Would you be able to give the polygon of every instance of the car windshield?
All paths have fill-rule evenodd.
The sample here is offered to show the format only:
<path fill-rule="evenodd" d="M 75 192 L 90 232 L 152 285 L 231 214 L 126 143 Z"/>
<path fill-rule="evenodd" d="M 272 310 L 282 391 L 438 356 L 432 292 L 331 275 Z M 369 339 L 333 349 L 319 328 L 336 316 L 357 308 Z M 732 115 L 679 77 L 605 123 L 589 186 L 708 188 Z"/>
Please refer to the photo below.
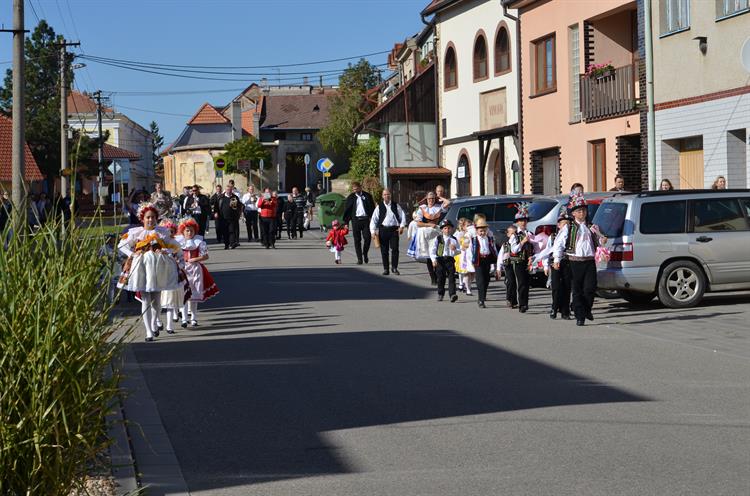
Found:
<path fill-rule="evenodd" d="M 610 238 L 616 238 L 622 236 L 627 208 L 627 204 L 624 203 L 606 202 L 600 205 L 595 214 L 593 220 L 593 224 L 596 224 L 605 235 Z"/>

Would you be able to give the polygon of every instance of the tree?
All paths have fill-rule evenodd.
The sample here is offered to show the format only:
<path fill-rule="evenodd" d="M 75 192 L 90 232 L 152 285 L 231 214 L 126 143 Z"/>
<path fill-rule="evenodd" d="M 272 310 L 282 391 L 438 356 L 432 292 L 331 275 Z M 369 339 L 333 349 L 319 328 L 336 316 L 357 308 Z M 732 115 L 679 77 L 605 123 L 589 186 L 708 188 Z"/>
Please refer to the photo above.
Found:
<path fill-rule="evenodd" d="M 350 177 L 354 180 L 360 182 L 369 177 L 379 177 L 380 173 L 379 163 L 380 147 L 378 138 L 372 138 L 367 141 L 357 144 L 352 153 L 351 160 L 351 167 L 349 171 Z"/>
<path fill-rule="evenodd" d="M 260 159 L 266 160 L 270 160 L 270 154 L 262 144 L 253 136 L 247 136 L 235 141 L 225 144 L 225 153 L 220 156 L 226 161 L 226 173 L 235 173 L 238 171 L 237 166 L 238 162 L 247 160 L 251 161 L 251 166 L 254 170 L 258 168 Z"/>
<path fill-rule="evenodd" d="M 72 169 L 87 176 L 96 176 L 99 172 L 98 161 L 93 158 L 97 156 L 99 141 L 99 136 L 91 137 L 77 129 L 72 130 L 73 138 L 69 148 L 69 158 Z M 105 130 L 101 140 L 104 144 L 108 141 L 110 134 L 110 130 Z"/>
<path fill-rule="evenodd" d="M 150 132 L 152 143 L 152 153 L 154 165 L 158 162 L 160 158 L 159 152 L 164 144 L 164 138 L 160 134 L 159 126 L 154 120 L 150 124 Z"/>
<path fill-rule="evenodd" d="M 26 139 L 37 163 L 50 180 L 59 174 L 60 164 L 60 109 L 59 78 L 60 70 L 59 49 L 55 44 L 61 42 L 63 38 L 57 35 L 45 20 L 41 20 L 31 35 L 25 40 L 26 124 Z M 0 94 L 0 107 L 10 114 L 12 110 L 12 70 L 8 68 Z M 73 71 L 69 68 L 73 55 L 69 54 L 66 62 L 67 80 L 73 82 Z"/>
<path fill-rule="evenodd" d="M 365 103 L 365 93 L 379 83 L 379 75 L 376 68 L 365 59 L 361 59 L 356 65 L 349 65 L 339 79 L 339 88 L 336 94 L 330 96 L 329 113 L 329 123 L 319 133 L 318 137 L 324 149 L 348 159 L 351 155 L 356 144 L 355 141 L 354 130 L 364 117 L 371 109 L 372 105 Z"/>

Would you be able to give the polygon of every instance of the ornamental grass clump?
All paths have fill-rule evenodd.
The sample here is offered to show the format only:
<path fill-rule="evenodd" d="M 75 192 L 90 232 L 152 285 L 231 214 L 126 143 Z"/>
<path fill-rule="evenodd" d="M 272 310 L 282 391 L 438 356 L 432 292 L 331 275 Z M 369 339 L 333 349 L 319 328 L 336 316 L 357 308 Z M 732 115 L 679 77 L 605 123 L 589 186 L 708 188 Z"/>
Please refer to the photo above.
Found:
<path fill-rule="evenodd" d="M 111 277 L 111 261 L 103 253 L 104 237 L 90 237 L 83 229 L 68 229 L 63 238 L 60 233 L 60 225 L 50 222 L 33 235 L 12 237 L 5 246 L 0 242 L 0 495 L 64 495 L 81 484 L 93 461 L 107 446 L 105 416 L 114 403 L 117 392 L 118 374 L 106 373 L 117 356 L 126 333 L 118 332 L 110 317 L 112 306 L 107 297 L 106 285 Z"/>

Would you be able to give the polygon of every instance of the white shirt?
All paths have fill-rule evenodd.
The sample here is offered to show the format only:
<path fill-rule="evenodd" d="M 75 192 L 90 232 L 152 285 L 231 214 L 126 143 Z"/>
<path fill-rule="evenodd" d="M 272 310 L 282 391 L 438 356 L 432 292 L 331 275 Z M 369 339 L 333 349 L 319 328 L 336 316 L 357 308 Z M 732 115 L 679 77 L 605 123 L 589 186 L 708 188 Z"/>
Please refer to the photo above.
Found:
<path fill-rule="evenodd" d="M 401 221 L 399 222 L 393 212 L 393 202 L 386 204 L 384 202 L 385 208 L 385 217 L 382 223 L 382 226 L 387 227 L 397 227 L 404 228 L 406 225 L 406 220 L 404 212 L 400 206 L 396 204 L 397 212 Z M 376 207 L 370 222 L 370 231 L 375 234 L 379 221 L 380 210 L 379 206 Z"/>
<path fill-rule="evenodd" d="M 356 208 L 355 217 L 366 217 L 367 215 L 364 205 L 364 199 L 363 195 L 355 193 L 356 199 Z"/>
<path fill-rule="evenodd" d="M 440 236 L 433 241 L 430 248 L 430 255 L 431 261 L 436 262 L 438 257 L 437 252 L 438 248 L 438 244 L 441 238 L 443 239 L 444 248 L 443 249 L 443 257 L 455 257 L 460 250 L 458 246 L 458 242 L 452 235 L 448 236 L 440 233 Z"/>
<path fill-rule="evenodd" d="M 258 210 L 257 202 L 258 204 L 258 196 L 256 193 L 252 193 L 252 194 L 248 192 L 243 195 L 241 200 L 244 206 L 245 210 L 254 211 Z"/>
<path fill-rule="evenodd" d="M 430 221 L 435 222 L 439 219 L 440 215 L 446 211 L 441 204 L 436 203 L 431 207 L 422 204 L 419 208 L 419 214 L 417 220 L 421 222 L 425 222 Z M 425 215 L 432 217 L 426 220 Z"/>
<path fill-rule="evenodd" d="M 476 239 L 479 243 L 479 254 L 485 256 L 490 255 L 491 251 L 490 252 L 489 237 L 487 236 L 483 237 L 478 235 Z"/>
<path fill-rule="evenodd" d="M 533 237 L 529 231 L 524 229 L 525 230 L 518 229 L 516 233 L 510 238 L 509 242 L 512 254 L 519 253 L 521 250 L 521 236 L 525 235 L 529 243 L 533 238 Z"/>
<path fill-rule="evenodd" d="M 572 255 L 576 257 L 581 257 L 594 258 L 594 246 L 592 234 L 585 222 L 581 223 L 575 221 L 578 227 L 578 231 L 575 246 L 575 251 Z M 555 263 L 559 263 L 563 256 L 567 243 L 568 238 L 570 231 L 570 227 L 566 225 L 556 237 L 553 246 L 553 257 Z"/>

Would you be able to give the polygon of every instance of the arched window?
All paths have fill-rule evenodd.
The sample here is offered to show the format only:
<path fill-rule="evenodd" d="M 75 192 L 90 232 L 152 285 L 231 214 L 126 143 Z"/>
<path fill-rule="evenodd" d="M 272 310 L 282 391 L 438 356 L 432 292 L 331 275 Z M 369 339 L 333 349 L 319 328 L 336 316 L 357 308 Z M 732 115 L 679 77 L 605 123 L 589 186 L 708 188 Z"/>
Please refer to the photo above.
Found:
<path fill-rule="evenodd" d="M 457 62 L 455 50 L 451 43 L 449 45 L 445 55 L 444 70 L 444 85 L 446 90 L 455 88 L 458 86 L 457 71 Z"/>
<path fill-rule="evenodd" d="M 488 57 L 486 40 L 483 34 L 480 34 L 475 40 L 473 56 L 473 76 L 475 81 L 486 79 L 488 76 Z"/>
<path fill-rule="evenodd" d="M 510 44 L 508 32 L 505 26 L 501 26 L 498 30 L 495 42 L 495 74 L 497 75 L 506 73 L 511 70 L 511 63 Z"/>
<path fill-rule="evenodd" d="M 457 166 L 456 175 L 457 195 L 458 197 L 469 196 L 471 195 L 471 169 L 469 160 L 465 150 L 462 150 Z"/>

